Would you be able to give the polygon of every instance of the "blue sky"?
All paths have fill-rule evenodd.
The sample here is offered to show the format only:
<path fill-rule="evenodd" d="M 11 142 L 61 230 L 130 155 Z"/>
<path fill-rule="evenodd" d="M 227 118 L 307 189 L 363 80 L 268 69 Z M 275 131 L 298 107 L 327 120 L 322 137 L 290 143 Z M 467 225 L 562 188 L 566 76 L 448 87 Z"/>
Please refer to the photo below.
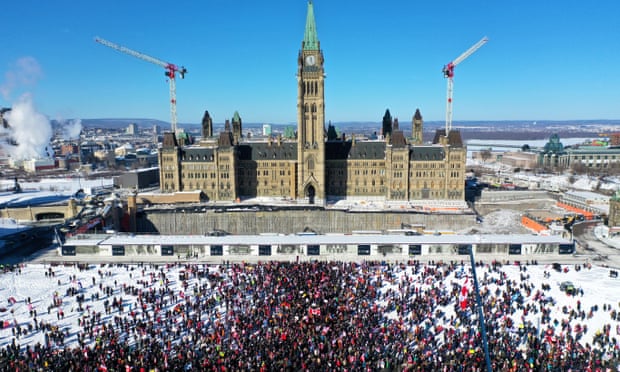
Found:
<path fill-rule="evenodd" d="M 486 35 L 490 41 L 456 68 L 454 82 L 454 123 L 463 120 L 537 120 L 620 119 L 620 78 L 616 70 L 620 55 L 620 0 L 582 1 L 490 1 L 426 1 L 314 0 L 318 36 L 325 56 L 326 121 L 381 121 L 386 108 L 403 123 L 409 122 L 417 107 L 427 121 L 445 119 L 446 82 L 440 69 Z M 198 123 L 206 109 L 219 124 L 238 110 L 245 123 L 294 123 L 296 119 L 296 64 L 304 29 L 307 6 L 306 0 L 280 0 L 136 1 L 22 0 L 4 3 L 0 47 L 0 106 L 10 106 L 24 93 L 32 94 L 37 110 L 52 118 L 149 118 L 170 121 L 168 87 L 161 68 L 93 42 L 95 35 L 189 69 L 185 79 L 177 81 L 178 123 Z"/>

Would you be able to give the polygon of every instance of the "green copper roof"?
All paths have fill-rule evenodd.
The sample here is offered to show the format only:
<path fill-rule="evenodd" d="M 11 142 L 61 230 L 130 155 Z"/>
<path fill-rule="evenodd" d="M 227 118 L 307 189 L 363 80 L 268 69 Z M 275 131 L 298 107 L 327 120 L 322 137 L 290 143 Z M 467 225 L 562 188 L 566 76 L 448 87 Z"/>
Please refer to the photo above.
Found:
<path fill-rule="evenodd" d="M 319 46 L 317 34 L 312 1 L 310 0 L 308 4 L 307 16 L 303 44 L 303 50 L 318 50 Z"/>
<path fill-rule="evenodd" d="M 240 122 L 241 120 L 239 115 L 237 111 L 235 111 L 233 117 L 232 121 L 235 122 Z"/>

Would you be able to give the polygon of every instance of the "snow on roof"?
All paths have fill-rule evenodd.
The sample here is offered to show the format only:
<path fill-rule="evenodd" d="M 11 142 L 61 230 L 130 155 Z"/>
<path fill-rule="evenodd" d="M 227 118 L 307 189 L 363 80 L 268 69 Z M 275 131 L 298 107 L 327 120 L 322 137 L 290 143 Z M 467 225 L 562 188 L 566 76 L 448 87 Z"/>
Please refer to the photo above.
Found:
<path fill-rule="evenodd" d="M 597 193 L 589 191 L 581 191 L 575 190 L 573 191 L 569 191 L 565 192 L 565 196 L 570 197 L 570 196 L 574 196 L 583 199 L 587 201 L 599 200 L 607 200 L 607 201 L 611 198 L 608 196 Z"/>
<path fill-rule="evenodd" d="M 334 234 L 326 235 L 238 235 L 216 236 L 190 235 L 128 235 L 116 234 L 103 239 L 98 237 L 94 239 L 68 239 L 65 246 L 110 245 L 301 245 L 305 244 L 328 245 L 385 244 L 433 244 L 438 245 L 447 244 L 569 244 L 569 241 L 557 236 L 542 236 L 530 234 L 490 234 L 460 235 L 456 234 L 407 236 L 403 235 L 338 235 Z"/>
<path fill-rule="evenodd" d="M 0 195 L 0 207 L 19 207 L 39 205 L 54 203 L 68 200 L 71 196 L 71 194 L 46 191 L 25 191 L 27 192 L 15 193 L 9 193 Z"/>
<path fill-rule="evenodd" d="M 30 228 L 27 226 L 21 225 L 15 220 L 11 218 L 0 218 L 0 238 L 25 230 Z"/>

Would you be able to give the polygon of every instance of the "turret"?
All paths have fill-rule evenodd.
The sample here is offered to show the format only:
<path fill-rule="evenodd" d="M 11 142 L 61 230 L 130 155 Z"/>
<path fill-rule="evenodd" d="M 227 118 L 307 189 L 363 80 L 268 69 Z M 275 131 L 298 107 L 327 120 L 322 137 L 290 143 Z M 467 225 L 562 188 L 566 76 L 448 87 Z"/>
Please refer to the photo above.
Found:
<path fill-rule="evenodd" d="M 419 145 L 423 143 L 423 119 L 419 109 L 416 109 L 415 113 L 412 120 L 412 130 L 413 144 Z"/>

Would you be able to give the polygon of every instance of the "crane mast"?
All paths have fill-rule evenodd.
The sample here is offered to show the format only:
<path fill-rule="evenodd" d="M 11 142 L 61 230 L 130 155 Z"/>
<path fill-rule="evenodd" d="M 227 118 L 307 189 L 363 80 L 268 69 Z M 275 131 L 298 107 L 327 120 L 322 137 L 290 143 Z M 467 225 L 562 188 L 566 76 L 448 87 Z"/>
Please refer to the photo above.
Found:
<path fill-rule="evenodd" d="M 96 36 L 95 41 L 105 46 L 109 47 L 118 51 L 135 57 L 159 66 L 165 68 L 165 75 L 168 79 L 170 92 L 170 96 L 171 126 L 172 132 L 176 133 L 177 127 L 176 102 L 176 83 L 175 83 L 177 74 L 183 79 L 186 72 L 187 72 L 186 68 L 177 66 L 177 65 L 163 61 L 145 54 L 114 43 Z"/>
<path fill-rule="evenodd" d="M 447 91 L 446 124 L 446 136 L 449 135 L 452 128 L 452 106 L 453 88 L 453 84 L 454 68 L 460 63 L 472 54 L 481 47 L 488 41 L 488 37 L 483 37 L 483 38 L 455 59 L 446 65 L 444 67 L 442 71 L 446 79 L 447 77 Z"/>

